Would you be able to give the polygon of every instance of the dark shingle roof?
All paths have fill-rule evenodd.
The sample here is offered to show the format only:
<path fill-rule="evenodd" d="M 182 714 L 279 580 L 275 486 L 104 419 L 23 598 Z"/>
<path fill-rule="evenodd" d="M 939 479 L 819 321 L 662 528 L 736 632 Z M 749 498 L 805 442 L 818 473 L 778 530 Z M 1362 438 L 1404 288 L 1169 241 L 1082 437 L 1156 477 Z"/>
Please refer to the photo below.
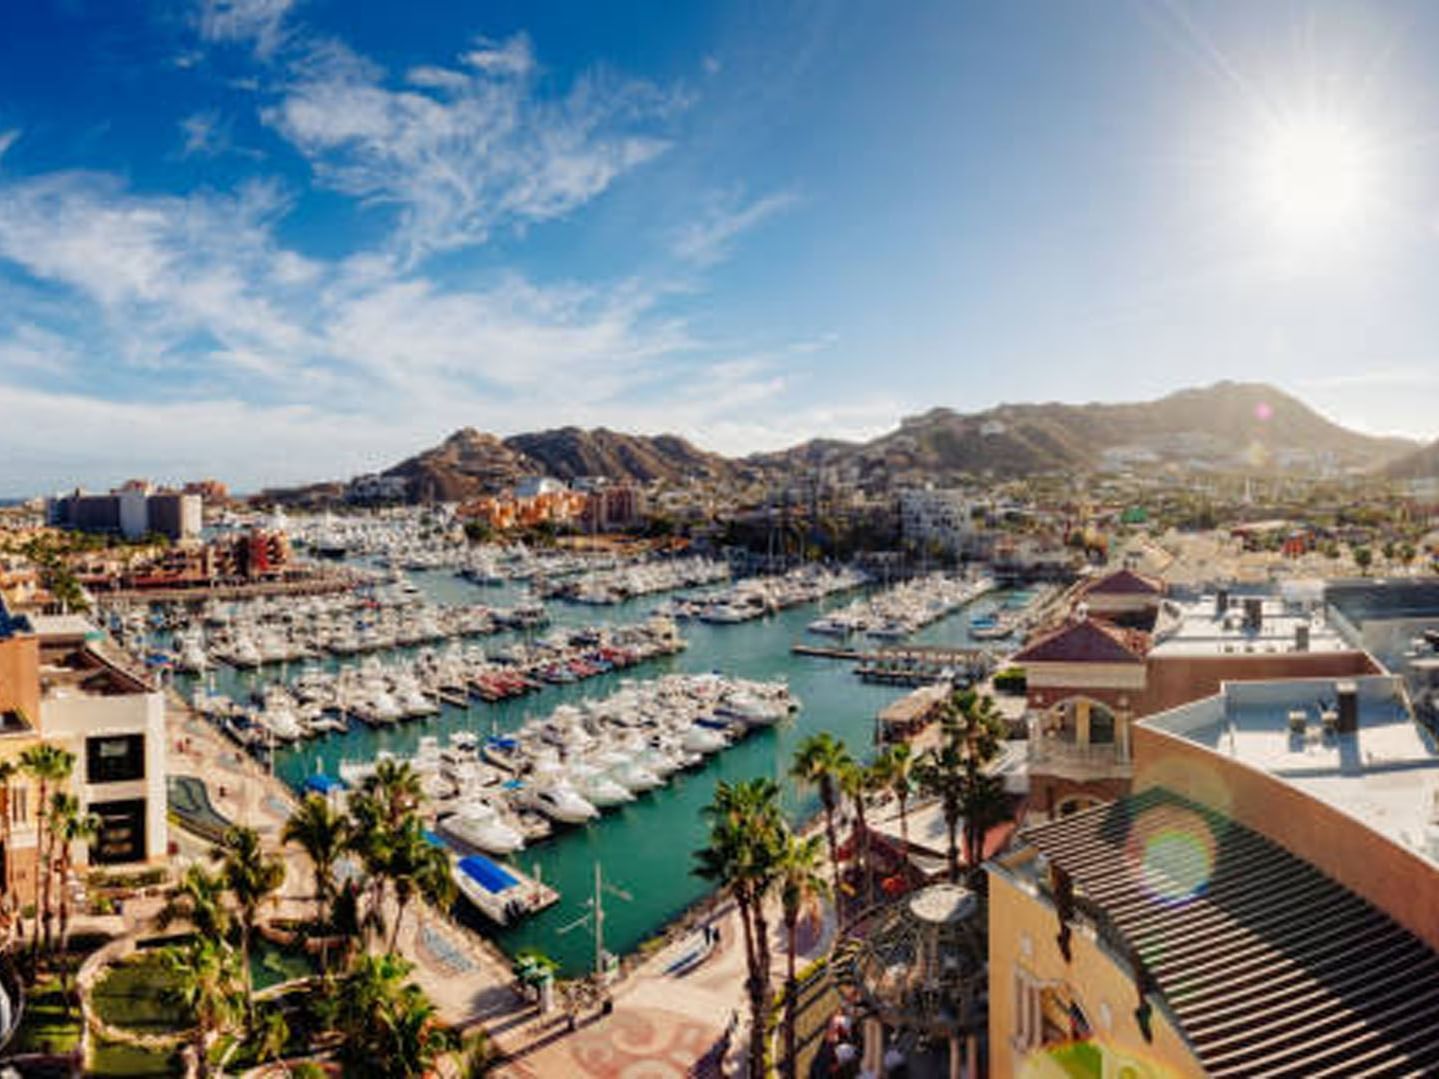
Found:
<path fill-rule="evenodd" d="M 1031 643 L 1013 657 L 1012 662 L 1019 664 L 1043 662 L 1142 663 L 1150 645 L 1148 635 L 1139 631 L 1124 629 L 1095 617 L 1069 623 Z"/>
<path fill-rule="evenodd" d="M 1141 574 L 1129 569 L 1121 569 L 1094 580 L 1080 589 L 1083 595 L 1097 594 L 1104 595 L 1146 595 L 1161 596 L 1164 591 L 1164 584 L 1160 579 Z"/>
<path fill-rule="evenodd" d="M 1210 1076 L 1290 1077 L 1439 1075 L 1439 954 L 1373 906 L 1282 847 L 1244 827 L 1159 787 L 1031 830 L 1025 837 L 1073 880 L 1140 953 Z"/>

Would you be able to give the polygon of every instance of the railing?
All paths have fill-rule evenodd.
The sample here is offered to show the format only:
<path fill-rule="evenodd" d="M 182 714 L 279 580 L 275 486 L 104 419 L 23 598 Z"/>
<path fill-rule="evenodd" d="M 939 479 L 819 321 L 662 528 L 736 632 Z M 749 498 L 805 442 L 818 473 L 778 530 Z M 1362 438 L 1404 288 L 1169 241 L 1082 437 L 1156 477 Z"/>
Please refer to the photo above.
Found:
<path fill-rule="evenodd" d="M 1119 743 L 1106 743 L 1083 745 L 1062 739 L 1046 736 L 1028 739 L 1028 758 L 1031 763 L 1054 763 L 1084 765 L 1095 767 L 1128 766 L 1131 762 Z"/>

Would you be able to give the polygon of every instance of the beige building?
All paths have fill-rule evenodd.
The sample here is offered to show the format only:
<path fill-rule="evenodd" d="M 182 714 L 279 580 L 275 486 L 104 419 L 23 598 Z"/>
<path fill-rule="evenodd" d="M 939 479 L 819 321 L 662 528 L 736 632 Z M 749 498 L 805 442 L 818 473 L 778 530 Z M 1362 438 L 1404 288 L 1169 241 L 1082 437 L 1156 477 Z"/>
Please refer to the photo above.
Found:
<path fill-rule="evenodd" d="M 1328 1076 L 1436 1074 L 1439 1068 L 1439 799 L 1439 755 L 1432 735 L 1415 721 L 1400 678 L 1372 675 L 1227 683 L 1216 693 L 1134 724 L 1133 795 L 1029 830 L 1020 849 L 990 865 L 989 1067 L 993 1075 L 1058 1075 L 1074 1065 L 1101 1076 Z"/>

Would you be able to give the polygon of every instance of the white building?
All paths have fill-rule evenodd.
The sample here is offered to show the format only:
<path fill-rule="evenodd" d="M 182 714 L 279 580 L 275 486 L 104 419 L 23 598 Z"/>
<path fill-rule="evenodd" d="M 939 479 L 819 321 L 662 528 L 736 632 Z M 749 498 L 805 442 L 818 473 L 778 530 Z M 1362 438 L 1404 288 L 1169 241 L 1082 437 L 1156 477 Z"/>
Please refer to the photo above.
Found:
<path fill-rule="evenodd" d="M 60 745 L 76 755 L 74 787 L 83 811 L 98 816 L 100 832 L 88 851 L 88 862 L 93 865 L 127 865 L 162 862 L 168 854 L 165 701 L 162 691 L 108 659 L 90 639 L 97 635 L 92 626 L 79 616 L 35 617 L 32 621 L 40 643 L 40 730 L 45 741 Z"/>
<path fill-rule="evenodd" d="M 516 498 L 533 498 L 538 496 L 557 493 L 567 490 L 566 484 L 561 480 L 547 476 L 537 476 L 523 478 L 515 485 L 514 492 Z"/>
<path fill-rule="evenodd" d="M 904 539 L 924 548 L 935 545 L 948 554 L 957 554 L 973 545 L 977 531 L 974 522 L 975 510 L 982 505 L 959 490 L 904 489 L 899 495 L 901 534 Z"/>

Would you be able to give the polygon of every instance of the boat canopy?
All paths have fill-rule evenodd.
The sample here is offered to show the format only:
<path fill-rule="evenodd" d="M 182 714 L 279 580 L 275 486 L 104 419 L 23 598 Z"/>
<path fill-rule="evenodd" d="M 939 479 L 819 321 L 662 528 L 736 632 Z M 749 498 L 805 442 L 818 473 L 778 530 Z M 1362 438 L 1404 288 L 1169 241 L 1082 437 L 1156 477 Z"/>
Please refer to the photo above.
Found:
<path fill-rule="evenodd" d="M 519 883 L 515 877 L 501 866 L 480 855 L 471 855 L 460 859 L 458 866 L 464 873 L 486 891 L 492 894 L 499 894 L 515 886 Z"/>

